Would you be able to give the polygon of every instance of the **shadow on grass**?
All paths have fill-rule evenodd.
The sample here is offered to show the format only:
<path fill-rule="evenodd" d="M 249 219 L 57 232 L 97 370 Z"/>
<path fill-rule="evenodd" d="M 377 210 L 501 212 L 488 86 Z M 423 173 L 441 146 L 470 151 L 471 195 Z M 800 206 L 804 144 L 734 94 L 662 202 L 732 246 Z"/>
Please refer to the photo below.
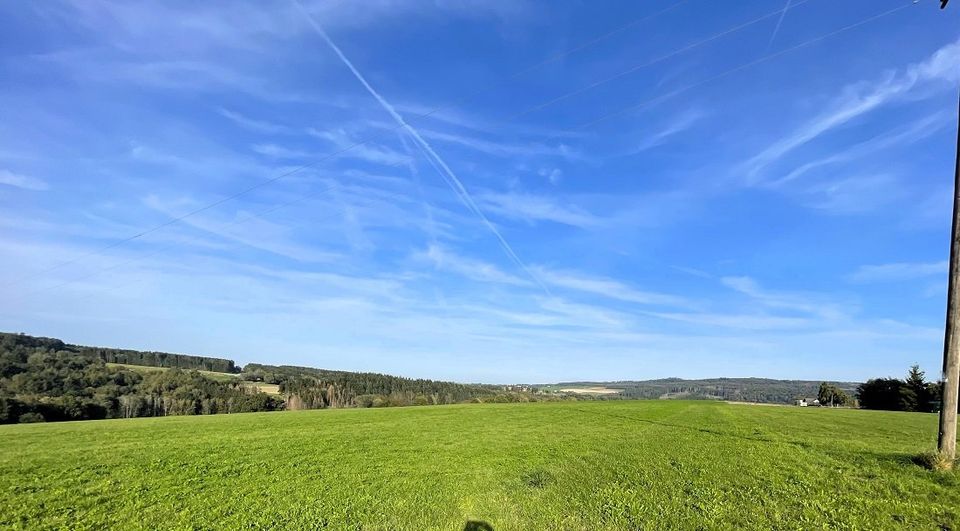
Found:
<path fill-rule="evenodd" d="M 909 456 L 912 463 L 928 470 L 940 472 L 950 472 L 957 468 L 957 464 L 960 460 L 953 460 L 947 459 L 944 455 L 934 451 L 920 453 L 919 455 Z"/>
<path fill-rule="evenodd" d="M 482 521 L 467 521 L 462 531 L 494 531 L 494 529 L 489 523 Z"/>

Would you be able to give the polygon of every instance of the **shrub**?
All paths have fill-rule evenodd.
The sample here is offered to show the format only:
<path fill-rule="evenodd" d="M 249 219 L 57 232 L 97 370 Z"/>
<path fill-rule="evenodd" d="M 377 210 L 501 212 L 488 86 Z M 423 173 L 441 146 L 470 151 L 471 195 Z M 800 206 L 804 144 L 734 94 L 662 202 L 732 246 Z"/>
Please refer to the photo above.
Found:
<path fill-rule="evenodd" d="M 31 423 L 44 422 L 47 420 L 41 414 L 34 412 L 27 412 L 19 416 L 19 423 Z"/>

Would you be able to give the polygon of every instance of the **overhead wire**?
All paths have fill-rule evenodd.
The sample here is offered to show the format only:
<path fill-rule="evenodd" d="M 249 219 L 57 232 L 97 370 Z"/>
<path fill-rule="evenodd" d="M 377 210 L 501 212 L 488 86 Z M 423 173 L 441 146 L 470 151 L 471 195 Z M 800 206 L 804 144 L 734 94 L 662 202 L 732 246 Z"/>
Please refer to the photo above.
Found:
<path fill-rule="evenodd" d="M 566 93 L 526 109 L 509 117 L 511 119 L 518 118 L 540 110 L 613 81 L 662 62 L 720 39 L 759 23 L 767 19 L 781 14 L 782 9 L 778 9 L 710 36 L 674 50 L 670 52 L 640 64 L 632 66 L 613 75 L 596 81 L 578 89 Z M 799 0 L 793 5 L 796 7 L 811 0 Z"/>

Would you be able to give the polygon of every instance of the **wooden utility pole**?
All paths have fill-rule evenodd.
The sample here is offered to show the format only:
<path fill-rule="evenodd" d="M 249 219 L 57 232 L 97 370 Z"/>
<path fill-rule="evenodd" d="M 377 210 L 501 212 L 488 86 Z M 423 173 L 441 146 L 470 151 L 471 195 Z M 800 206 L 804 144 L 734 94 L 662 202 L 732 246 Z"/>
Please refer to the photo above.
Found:
<path fill-rule="evenodd" d="M 944 346 L 944 357 L 942 373 L 942 402 L 940 414 L 938 441 L 938 451 L 944 462 L 946 467 L 951 468 L 956 457 L 957 417 L 960 376 L 960 121 L 958 121 L 957 147 L 953 195 L 953 211 L 950 253 L 946 320 Z M 960 102 L 958 102 L 958 120 L 960 120 Z"/>

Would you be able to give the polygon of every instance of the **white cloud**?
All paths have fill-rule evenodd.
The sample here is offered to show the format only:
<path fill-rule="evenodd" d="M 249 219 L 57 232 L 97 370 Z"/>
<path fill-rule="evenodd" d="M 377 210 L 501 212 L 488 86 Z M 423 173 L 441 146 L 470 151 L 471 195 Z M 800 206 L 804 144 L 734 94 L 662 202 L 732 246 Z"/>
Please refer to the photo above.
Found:
<path fill-rule="evenodd" d="M 303 15 L 288 2 L 251 3 L 238 1 L 212 5 L 192 3 L 132 4 L 124 2 L 89 2 L 82 0 L 69 0 L 64 6 L 37 6 L 37 10 L 87 27 L 121 50 L 196 52 L 219 48 L 247 50 L 259 48 L 261 42 L 295 37 L 306 29 L 300 22 Z M 308 10 L 330 27 L 358 27 L 387 22 L 394 23 L 401 17 L 435 17 L 491 18 L 501 21 L 513 21 L 528 11 L 527 2 L 515 0 L 441 0 L 425 3 L 396 0 L 367 0 L 361 3 L 316 0 L 303 2 Z"/>
<path fill-rule="evenodd" d="M 237 211 L 235 219 L 224 221 L 216 221 L 204 216 L 196 215 L 183 218 L 181 222 L 192 227 L 225 239 L 291 259 L 304 262 L 329 262 L 342 258 L 340 254 L 317 249 L 317 244 L 304 244 L 296 241 L 290 228 L 265 220 L 247 212 Z M 188 200 L 166 202 L 152 195 L 144 199 L 145 205 L 172 218 L 179 218 L 197 206 L 196 201 Z"/>
<path fill-rule="evenodd" d="M 925 278 L 932 276 L 939 276 L 946 278 L 948 270 L 948 261 L 944 260 L 936 262 L 906 262 L 861 266 L 847 278 L 851 281 L 858 283 L 892 282 Z"/>
<path fill-rule="evenodd" d="M 691 324 L 724 328 L 754 330 L 768 330 L 806 327 L 811 325 L 811 319 L 803 317 L 794 317 L 774 316 L 759 314 L 704 313 L 677 313 L 651 312 L 650 315 L 665 319 L 683 322 Z"/>
<path fill-rule="evenodd" d="M 859 176 L 821 182 L 811 186 L 801 192 L 801 200 L 809 207 L 833 214 L 857 214 L 870 211 L 890 202 L 896 198 L 900 191 L 900 183 L 893 175 L 875 175 Z"/>
<path fill-rule="evenodd" d="M 205 143 L 203 137 L 181 134 L 183 142 L 168 146 L 153 146 L 134 141 L 130 143 L 129 154 L 130 159 L 139 164 L 141 169 L 145 165 L 163 167 L 167 176 L 180 175 L 194 180 L 198 176 L 221 179 L 234 179 L 240 176 L 253 176 L 257 178 L 265 178 L 282 169 L 260 164 L 255 157 L 239 156 L 232 151 L 222 150 L 215 144 Z"/>
<path fill-rule="evenodd" d="M 263 144 L 255 144 L 250 148 L 255 152 L 262 155 L 274 158 L 289 159 L 302 159 L 310 157 L 317 157 L 322 154 L 312 154 L 305 151 L 289 148 L 275 144 L 269 143 Z"/>
<path fill-rule="evenodd" d="M 408 164 L 412 161 L 412 157 L 382 146 L 367 142 L 363 139 L 357 140 L 351 137 L 349 133 L 342 129 L 326 130 L 322 131 L 311 127 L 307 132 L 310 136 L 324 140 L 332 144 L 338 152 L 337 156 L 362 160 L 377 164 L 389 166 L 398 166 L 404 164 Z"/>
<path fill-rule="evenodd" d="M 602 219 L 577 206 L 560 204 L 557 199 L 545 196 L 515 193 L 499 193 L 487 192 L 477 196 L 478 201 L 485 210 L 505 218 L 525 221 L 529 222 L 546 221 L 583 228 L 596 226 L 602 223 Z"/>
<path fill-rule="evenodd" d="M 33 177 L 16 173 L 6 170 L 0 169 L 0 185 L 5 185 L 27 190 L 42 191 L 49 189 L 49 185 L 43 180 Z"/>
<path fill-rule="evenodd" d="M 538 156 L 549 156 L 567 158 L 575 158 L 579 156 L 566 145 L 551 146 L 534 143 L 510 143 L 487 140 L 473 136 L 468 136 L 432 130 L 423 130 L 422 133 L 424 137 L 443 142 L 459 145 L 494 156 L 505 157 L 512 157 L 523 156 L 527 157 Z"/>
<path fill-rule="evenodd" d="M 462 110 L 440 104 L 433 107 L 416 103 L 406 102 L 395 107 L 405 115 L 409 115 L 412 120 L 428 120 L 444 128 L 464 129 L 481 132 L 494 136 L 501 137 L 505 134 L 520 137 L 547 138 L 555 139 L 566 138 L 576 139 L 588 136 L 584 132 L 565 129 L 536 126 L 507 122 L 468 113 Z M 392 127 L 388 124 L 381 124 L 380 127 Z"/>
<path fill-rule="evenodd" d="M 217 109 L 218 114 L 226 118 L 232 122 L 240 126 L 255 132 L 266 134 L 278 134 L 290 132 L 290 128 L 269 122 L 253 119 L 236 112 L 221 107 Z"/>
<path fill-rule="evenodd" d="M 550 183 L 554 185 L 558 185 L 562 179 L 563 173 L 562 169 L 556 168 L 541 168 L 537 173 L 542 177 L 546 177 Z"/>
<path fill-rule="evenodd" d="M 598 306 L 572 303 L 556 297 L 551 297 L 541 301 L 540 306 L 544 309 L 564 316 L 571 325 L 578 327 L 602 329 L 612 327 L 618 328 L 627 326 L 629 324 L 627 316 Z"/>
<path fill-rule="evenodd" d="M 879 81 L 857 83 L 846 87 L 842 95 L 833 102 L 827 111 L 808 121 L 784 138 L 774 143 L 752 158 L 745 165 L 748 183 L 755 184 L 759 181 L 758 174 L 768 166 L 787 154 L 832 130 L 904 96 L 917 87 L 939 81 L 944 86 L 951 86 L 960 80 L 960 40 L 941 48 L 926 60 L 909 65 L 901 72 L 889 72 Z"/>
<path fill-rule="evenodd" d="M 847 312 L 842 309 L 840 305 L 816 294 L 772 291 L 762 288 L 754 279 L 745 276 L 737 277 L 731 276 L 721 278 L 722 284 L 749 297 L 753 301 L 763 307 L 786 310 L 815 315 L 828 320 L 838 320 L 844 318 Z"/>
<path fill-rule="evenodd" d="M 705 117 L 705 113 L 698 109 L 690 109 L 682 112 L 676 116 L 659 130 L 650 134 L 645 134 L 637 146 L 631 153 L 637 153 L 651 149 L 664 143 L 671 137 L 688 130 Z"/>
<path fill-rule="evenodd" d="M 843 149 L 835 154 L 805 163 L 791 171 L 786 175 L 770 183 L 774 187 L 783 186 L 789 184 L 815 169 L 834 164 L 846 162 L 875 153 L 911 144 L 928 137 L 955 120 L 950 113 L 938 112 L 915 121 L 896 131 L 878 136 Z"/>
<path fill-rule="evenodd" d="M 432 2 L 410 2 L 403 0 L 371 0 L 359 3 L 349 2 L 331 2 L 319 0 L 308 3 L 307 8 L 312 15 L 323 21 L 326 26 L 361 26 L 385 22 L 396 22 L 398 17 L 407 16 L 430 17 L 443 19 L 448 17 L 477 18 L 491 18 L 500 22 L 508 22 L 515 21 L 531 12 L 531 7 L 526 0 L 436 0 Z"/>
<path fill-rule="evenodd" d="M 414 254 L 415 259 L 430 261 L 437 269 L 454 273 L 473 280 L 520 286 L 528 286 L 530 282 L 509 273 L 505 272 L 495 265 L 487 262 L 458 255 L 447 250 L 438 245 L 430 245 L 425 252 Z"/>
<path fill-rule="evenodd" d="M 584 276 L 576 273 L 555 271 L 540 267 L 535 269 L 542 281 L 552 286 L 598 295 L 612 299 L 641 304 L 658 305 L 685 306 L 689 304 L 687 300 L 682 297 L 667 294 L 637 290 L 621 282 L 608 278 Z"/>

